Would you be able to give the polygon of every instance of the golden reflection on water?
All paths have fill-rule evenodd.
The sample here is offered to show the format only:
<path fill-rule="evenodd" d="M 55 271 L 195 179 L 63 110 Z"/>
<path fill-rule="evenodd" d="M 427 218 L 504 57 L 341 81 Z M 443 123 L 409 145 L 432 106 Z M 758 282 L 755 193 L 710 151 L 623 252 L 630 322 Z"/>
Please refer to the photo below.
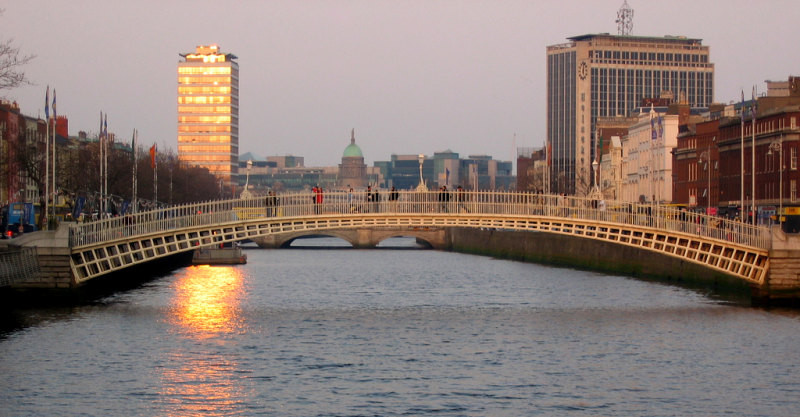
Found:
<path fill-rule="evenodd" d="M 172 316 L 173 322 L 179 326 L 192 337 L 201 339 L 220 334 L 227 334 L 237 332 L 241 326 L 241 320 L 239 306 L 243 292 L 243 275 L 240 269 L 235 267 L 215 266 L 196 266 L 187 268 L 176 284 L 176 291 Z"/>
<path fill-rule="evenodd" d="M 197 266 L 184 269 L 175 284 L 175 293 L 168 319 L 183 337 L 190 340 L 188 345 L 179 342 L 165 367 L 161 369 L 162 379 L 161 398 L 167 408 L 164 414 L 171 416 L 202 415 L 228 415 L 242 397 L 240 378 L 241 370 L 235 359 L 224 353 L 225 336 L 242 332 L 240 305 L 243 294 L 243 274 L 239 268 L 222 266 Z"/>
<path fill-rule="evenodd" d="M 162 374 L 164 381 L 160 396 L 161 401 L 166 405 L 165 416 L 192 416 L 196 415 L 211 416 L 219 416 L 230 415 L 231 411 L 235 409 L 243 397 L 242 388 L 235 376 L 238 371 L 237 364 L 218 355 L 214 355 L 204 358 L 193 358 L 181 353 L 174 353 L 171 359 L 175 365 L 164 369 Z"/>

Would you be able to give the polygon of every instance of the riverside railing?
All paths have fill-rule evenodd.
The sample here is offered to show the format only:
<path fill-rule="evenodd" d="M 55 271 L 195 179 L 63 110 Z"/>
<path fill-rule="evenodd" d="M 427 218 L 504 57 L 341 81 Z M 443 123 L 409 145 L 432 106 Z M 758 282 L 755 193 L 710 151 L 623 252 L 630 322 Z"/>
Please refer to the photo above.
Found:
<path fill-rule="evenodd" d="M 321 194 L 303 192 L 249 198 L 200 202 L 83 223 L 72 224 L 70 232 L 70 246 L 76 247 L 129 237 L 148 235 L 176 229 L 209 226 L 268 218 L 301 218 L 335 216 L 375 216 L 398 215 L 483 217 L 488 216 L 515 217 L 540 217 L 555 221 L 582 220 L 596 223 L 596 227 L 611 227 L 615 224 L 637 226 L 705 237 L 768 250 L 771 244 L 771 236 L 768 227 L 756 226 L 679 209 L 670 206 L 595 200 L 587 198 L 515 192 L 477 191 L 380 191 L 371 193 L 338 191 L 325 192 Z"/>

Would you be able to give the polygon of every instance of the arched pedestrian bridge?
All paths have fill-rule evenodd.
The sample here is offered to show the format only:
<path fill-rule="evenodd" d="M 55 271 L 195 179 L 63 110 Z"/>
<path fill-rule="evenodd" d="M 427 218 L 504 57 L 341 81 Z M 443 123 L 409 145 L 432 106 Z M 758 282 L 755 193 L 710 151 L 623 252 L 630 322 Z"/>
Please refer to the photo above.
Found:
<path fill-rule="evenodd" d="M 268 197 L 204 202 L 70 226 L 68 241 L 70 266 L 74 285 L 131 266 L 185 251 L 249 239 L 266 246 L 279 247 L 298 237 L 310 235 L 325 235 L 342 237 L 357 247 L 373 246 L 383 239 L 394 236 L 415 236 L 439 248 L 449 248 L 447 230 L 451 228 L 473 228 L 552 233 L 634 247 L 682 259 L 741 279 L 755 285 L 763 285 L 769 273 L 773 235 L 769 229 L 676 210 L 666 206 L 605 202 L 587 199 L 512 192 L 410 192 L 403 191 L 393 196 L 384 191 L 376 198 L 361 193 L 325 192 L 320 203 L 312 193 L 283 194 L 272 199 Z"/>

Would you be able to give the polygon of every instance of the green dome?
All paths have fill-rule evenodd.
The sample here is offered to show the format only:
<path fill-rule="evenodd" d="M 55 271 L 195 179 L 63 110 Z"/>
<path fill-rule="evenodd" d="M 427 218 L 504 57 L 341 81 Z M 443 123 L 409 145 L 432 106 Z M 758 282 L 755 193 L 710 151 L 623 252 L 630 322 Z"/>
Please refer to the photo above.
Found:
<path fill-rule="evenodd" d="M 343 155 L 343 157 L 363 157 L 363 155 L 361 150 L 359 146 L 354 143 L 350 143 L 345 149 Z"/>

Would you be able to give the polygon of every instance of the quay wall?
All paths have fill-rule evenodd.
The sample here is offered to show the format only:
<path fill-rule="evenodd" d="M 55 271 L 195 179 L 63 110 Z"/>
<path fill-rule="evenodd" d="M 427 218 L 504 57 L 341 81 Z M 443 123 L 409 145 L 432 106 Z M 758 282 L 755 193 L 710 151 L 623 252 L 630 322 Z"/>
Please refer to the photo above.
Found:
<path fill-rule="evenodd" d="M 485 255 L 501 258 L 635 277 L 669 282 L 692 288 L 709 288 L 721 294 L 740 296 L 750 296 L 752 289 L 746 281 L 687 261 L 633 247 L 591 239 L 541 232 L 527 232 L 455 228 L 450 230 L 450 250 L 458 252 Z"/>
<path fill-rule="evenodd" d="M 800 235 L 784 233 L 779 226 L 773 226 L 772 231 L 772 248 L 769 253 L 770 263 L 768 282 L 758 295 L 770 301 L 778 299 L 794 300 L 797 305 L 800 298 Z"/>

